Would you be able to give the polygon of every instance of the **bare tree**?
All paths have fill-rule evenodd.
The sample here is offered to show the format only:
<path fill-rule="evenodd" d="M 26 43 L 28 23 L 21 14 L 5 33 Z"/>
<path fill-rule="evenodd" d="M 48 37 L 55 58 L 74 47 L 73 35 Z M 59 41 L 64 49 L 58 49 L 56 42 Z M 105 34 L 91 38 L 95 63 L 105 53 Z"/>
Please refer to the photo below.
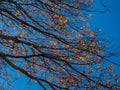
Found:
<path fill-rule="evenodd" d="M 45 90 L 49 89 L 58 90 L 81 90 L 79 89 L 89 90 L 93 89 L 95 90 L 102 89 L 119 90 L 120 88 L 118 84 L 118 76 L 115 74 L 111 65 L 106 65 L 104 60 L 107 60 L 107 56 L 111 54 L 106 47 L 108 43 L 104 41 L 104 39 L 99 36 L 99 32 L 94 32 L 90 30 L 90 26 L 88 23 L 87 19 L 91 18 L 92 14 L 88 12 L 92 7 L 94 0 L 0 0 L 0 20 L 1 24 L 0 37 L 0 65 L 1 79 L 9 83 L 9 79 L 11 74 L 8 69 L 11 67 L 19 73 L 23 74 L 31 80 L 36 82 Z M 17 77 L 12 79 L 17 80 Z"/>

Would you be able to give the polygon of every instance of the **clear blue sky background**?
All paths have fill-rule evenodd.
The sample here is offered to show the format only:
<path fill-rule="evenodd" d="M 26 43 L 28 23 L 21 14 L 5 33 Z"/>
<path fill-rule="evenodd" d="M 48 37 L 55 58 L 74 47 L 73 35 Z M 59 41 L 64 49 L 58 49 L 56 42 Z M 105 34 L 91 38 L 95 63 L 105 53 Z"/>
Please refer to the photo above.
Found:
<path fill-rule="evenodd" d="M 114 46 L 114 50 L 120 50 L 120 0 L 103 0 L 104 2 L 111 11 L 112 12 L 100 13 L 95 13 L 94 12 L 93 17 L 90 21 L 91 27 L 93 29 L 98 29 L 100 28 L 105 32 L 108 34 L 105 36 L 110 37 L 114 38 L 113 39 L 112 44 Z M 14 90 L 43 90 L 36 84 L 32 84 L 34 83 L 29 84 L 27 79 L 23 78 L 25 77 L 23 76 L 21 77 L 20 77 L 18 81 L 15 81 L 17 82 L 13 85 L 15 85 L 13 89 Z M 116 67 L 116 71 L 115 69 L 116 73 L 118 73 L 120 76 L 120 67 Z M 99 4 L 100 5 L 96 5 L 95 7 L 96 11 L 97 9 L 101 9 L 101 5 Z M 114 61 L 120 62 L 120 58 L 119 57 L 115 57 L 117 58 L 114 58 Z M 95 0 L 98 1 L 100 0 Z"/>

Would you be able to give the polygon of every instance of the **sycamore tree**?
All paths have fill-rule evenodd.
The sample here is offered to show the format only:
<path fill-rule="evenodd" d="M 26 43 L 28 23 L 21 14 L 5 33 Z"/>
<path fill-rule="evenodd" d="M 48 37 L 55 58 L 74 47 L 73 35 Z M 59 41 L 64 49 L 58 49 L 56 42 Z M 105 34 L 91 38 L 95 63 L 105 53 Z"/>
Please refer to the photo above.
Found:
<path fill-rule="evenodd" d="M 88 23 L 88 19 L 92 17 L 90 10 L 93 6 L 94 0 L 0 0 L 0 32 L 0 83 L 1 88 L 5 88 L 10 89 L 3 85 L 3 83 L 8 82 L 5 84 L 11 84 L 11 81 L 15 81 L 20 78 L 14 78 L 10 70 L 14 71 L 16 75 L 23 75 L 29 79 L 33 82 L 37 82 L 43 90 L 92 90 L 90 89 L 99 90 L 120 90 L 118 75 L 114 73 L 113 65 L 106 64 L 106 61 L 110 61 L 108 57 L 112 55 L 112 54 L 107 46 L 109 42 L 105 40 L 101 31 L 97 31 L 90 30 L 90 26 Z"/>

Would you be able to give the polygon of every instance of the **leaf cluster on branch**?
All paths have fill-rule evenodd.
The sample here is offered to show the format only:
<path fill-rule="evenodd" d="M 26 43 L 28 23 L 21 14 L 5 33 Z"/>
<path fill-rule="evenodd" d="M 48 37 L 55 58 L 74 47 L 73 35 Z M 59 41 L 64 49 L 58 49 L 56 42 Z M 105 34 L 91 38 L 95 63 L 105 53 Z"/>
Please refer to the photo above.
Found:
<path fill-rule="evenodd" d="M 34 82 L 37 82 L 44 90 L 48 90 L 49 87 L 52 90 L 81 90 L 79 89 L 89 90 L 93 89 L 96 90 L 105 89 L 116 90 L 120 89 L 118 82 L 118 76 L 114 73 L 112 65 L 105 66 L 104 61 L 109 53 L 107 51 L 106 44 L 103 39 L 100 38 L 98 32 L 94 32 L 90 30 L 90 26 L 87 20 L 93 15 L 89 12 L 87 12 L 92 6 L 95 0 L 6 0 L 2 0 L 0 3 L 0 21 L 2 29 L 0 31 L 0 68 L 1 80 L 10 83 L 9 79 L 11 78 L 11 74 L 8 69 L 11 68 L 20 74 L 20 73 L 24 75 Z M 13 78 L 13 80 L 18 80 L 18 78 Z"/>

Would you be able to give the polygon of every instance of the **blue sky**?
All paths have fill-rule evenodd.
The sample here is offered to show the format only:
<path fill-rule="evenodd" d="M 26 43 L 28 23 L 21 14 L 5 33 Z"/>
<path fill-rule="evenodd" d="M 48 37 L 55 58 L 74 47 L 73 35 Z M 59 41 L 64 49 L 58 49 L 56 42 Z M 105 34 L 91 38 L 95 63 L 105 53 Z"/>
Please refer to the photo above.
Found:
<path fill-rule="evenodd" d="M 112 58 L 112 61 L 115 62 L 120 63 L 120 53 L 119 53 L 120 50 L 120 0 L 101 0 L 105 2 L 103 3 L 109 8 L 110 12 L 109 11 L 104 13 L 93 13 L 93 17 L 90 21 L 91 27 L 93 29 L 102 29 L 103 32 L 106 32 L 106 35 L 105 36 L 109 38 L 111 38 L 112 41 L 111 42 L 113 52 L 118 52 L 117 54 L 119 54 L 119 56 L 119 57 L 116 57 Z M 115 67 L 115 71 L 120 77 L 120 66 L 115 66 L 114 69 Z M 96 5 L 95 8 L 100 9 L 101 7 L 101 5 Z"/>
<path fill-rule="evenodd" d="M 93 18 L 91 20 L 91 27 L 97 29 L 95 28 L 100 28 L 107 33 L 107 36 L 109 36 L 113 38 L 114 40 L 112 41 L 118 48 L 120 45 L 119 41 L 120 43 L 119 37 L 120 37 L 119 33 L 120 35 L 120 29 L 119 31 L 120 27 L 120 11 L 119 13 L 120 9 L 120 0 L 103 0 L 108 8 L 109 8 L 111 12 L 99 13 L 95 13 L 93 14 Z M 98 6 L 96 6 L 96 8 L 100 8 L 102 6 L 100 5 Z"/>
<path fill-rule="evenodd" d="M 104 2 L 110 10 L 112 12 L 98 13 L 93 13 L 93 16 L 91 20 L 90 19 L 91 28 L 94 29 L 101 29 L 108 34 L 105 35 L 108 37 L 114 38 L 113 39 L 112 44 L 114 47 L 113 51 L 114 50 L 120 50 L 120 29 L 119 31 L 120 27 L 120 11 L 119 13 L 120 9 L 120 0 L 103 0 Z M 41 90 L 39 86 L 36 84 L 32 84 L 34 83 L 29 84 L 27 79 L 23 76 L 21 77 L 20 77 L 18 81 L 15 81 L 17 82 L 13 85 L 15 85 L 13 89 L 14 90 Z M 100 9 L 101 7 L 101 5 L 97 5 L 96 4 L 95 9 Z M 118 73 L 120 75 L 119 69 L 120 69 L 119 67 L 115 67 L 118 69 L 115 70 L 117 74 Z M 120 62 L 120 58 L 119 57 L 115 57 L 117 58 L 114 58 L 114 60 Z M 99 0 L 95 0 L 97 1 Z"/>

